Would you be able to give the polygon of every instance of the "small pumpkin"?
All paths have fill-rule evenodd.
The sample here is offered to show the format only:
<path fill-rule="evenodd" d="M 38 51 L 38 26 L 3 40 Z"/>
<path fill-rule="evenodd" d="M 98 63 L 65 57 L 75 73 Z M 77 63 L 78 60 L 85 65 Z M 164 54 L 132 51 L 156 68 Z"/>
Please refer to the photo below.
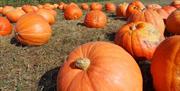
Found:
<path fill-rule="evenodd" d="M 180 82 L 179 78 L 180 66 L 180 36 L 178 35 L 176 35 L 168 38 L 161 43 L 157 48 L 152 59 L 151 68 L 151 72 L 153 80 L 154 87 L 156 91 L 180 91 Z"/>
<path fill-rule="evenodd" d="M 37 11 L 38 9 L 38 7 L 37 6 L 33 6 L 31 7 L 35 10 L 33 11 Z"/>
<path fill-rule="evenodd" d="M 126 17 L 126 11 L 129 4 L 125 2 L 120 4 L 119 4 L 116 9 L 116 16 L 121 17 Z"/>
<path fill-rule="evenodd" d="M 84 22 L 85 25 L 90 28 L 100 28 L 105 27 L 107 22 L 107 18 L 105 14 L 106 13 L 101 12 L 103 11 L 95 10 L 91 10 L 93 11 L 88 12 L 85 17 Z"/>
<path fill-rule="evenodd" d="M 57 9 L 59 5 L 57 4 L 53 4 L 54 8 L 56 8 Z"/>
<path fill-rule="evenodd" d="M 92 4 L 91 2 L 90 9 L 91 10 L 102 10 L 102 5 L 100 3 L 94 2 Z"/>
<path fill-rule="evenodd" d="M 88 4 L 84 3 L 83 4 L 82 2 L 81 7 L 83 10 L 88 10 L 89 8 Z"/>
<path fill-rule="evenodd" d="M 22 9 L 27 13 L 35 12 L 34 8 L 30 5 L 24 5 L 23 4 Z"/>
<path fill-rule="evenodd" d="M 158 4 L 149 4 L 145 7 L 152 9 L 161 9 L 162 7 Z"/>
<path fill-rule="evenodd" d="M 180 26 L 179 28 L 180 24 L 180 11 L 178 8 L 177 10 L 170 14 L 171 15 L 167 18 L 166 22 L 166 26 L 168 31 L 176 34 L 180 34 Z"/>
<path fill-rule="evenodd" d="M 6 13 L 6 17 L 12 22 L 17 22 L 21 16 L 24 16 L 22 15 L 27 14 L 21 9 L 17 9 L 19 8 L 15 9 Z"/>
<path fill-rule="evenodd" d="M 47 43 L 51 36 L 52 31 L 50 25 L 48 23 L 42 16 L 35 13 L 30 13 L 26 14 L 20 18 L 16 24 L 15 31 L 15 35 L 17 40 L 19 40 L 22 44 L 26 45 L 30 45 L 34 46 L 38 45 L 42 45 L 46 43 Z"/>
<path fill-rule="evenodd" d="M 144 8 L 145 10 L 145 7 L 143 3 L 139 0 L 135 0 L 129 4 L 127 9 L 126 12 L 126 16 L 128 17 L 137 13 L 137 12 L 141 12 Z"/>
<path fill-rule="evenodd" d="M 63 6 L 64 8 L 65 3 L 61 2 L 60 1 L 58 8 L 61 10 L 63 10 Z"/>
<path fill-rule="evenodd" d="M 2 12 L 3 15 L 6 15 L 6 13 L 12 10 L 14 10 L 14 7 L 10 6 L 4 6 Z"/>
<path fill-rule="evenodd" d="M 64 18 L 67 20 L 72 20 L 79 19 L 82 15 L 83 14 L 81 9 L 80 8 L 75 6 L 76 5 L 68 5 L 65 10 L 64 13 Z"/>
<path fill-rule="evenodd" d="M 105 4 L 105 7 L 106 11 L 112 13 L 116 11 L 116 6 L 112 3 L 109 2 Z"/>
<path fill-rule="evenodd" d="M 5 18 L 0 16 L 0 36 L 5 36 L 11 34 L 13 26 L 12 28 L 12 26 L 8 19 Z"/>
<path fill-rule="evenodd" d="M 43 5 L 39 5 L 41 4 L 37 5 L 37 6 L 39 9 L 43 8 Z"/>
<path fill-rule="evenodd" d="M 152 57 L 156 48 L 164 38 L 165 37 L 162 37 L 160 33 L 152 24 L 144 22 L 131 22 L 131 23 L 123 25 L 118 31 L 118 32 L 115 37 L 115 41 L 114 39 L 115 44 L 119 45 L 126 49 L 129 53 L 137 59 L 141 58 L 150 60 Z"/>
<path fill-rule="evenodd" d="M 44 9 L 39 9 L 36 13 L 40 15 L 46 20 L 47 20 L 47 22 L 51 25 L 55 23 L 55 17 L 48 11 L 50 10 Z"/>
<path fill-rule="evenodd" d="M 89 42 L 91 43 L 84 44 L 80 46 L 71 52 L 68 57 L 64 64 L 58 73 L 57 82 L 57 91 L 142 91 L 142 77 L 140 69 L 135 61 L 132 56 L 127 53 L 124 49 L 114 44 L 106 42 Z"/>
<path fill-rule="evenodd" d="M 157 12 L 152 9 L 146 9 L 142 10 L 142 11 L 137 13 L 133 15 L 128 18 L 128 22 L 132 22 L 141 21 L 147 22 L 153 24 L 161 33 L 163 36 L 165 29 L 165 25 L 163 19 Z"/>
<path fill-rule="evenodd" d="M 173 6 L 177 8 L 180 8 L 180 0 L 172 0 L 174 1 L 170 4 Z"/>
<path fill-rule="evenodd" d="M 44 9 L 54 9 L 55 8 L 52 4 L 48 3 L 45 3 L 43 6 Z"/>

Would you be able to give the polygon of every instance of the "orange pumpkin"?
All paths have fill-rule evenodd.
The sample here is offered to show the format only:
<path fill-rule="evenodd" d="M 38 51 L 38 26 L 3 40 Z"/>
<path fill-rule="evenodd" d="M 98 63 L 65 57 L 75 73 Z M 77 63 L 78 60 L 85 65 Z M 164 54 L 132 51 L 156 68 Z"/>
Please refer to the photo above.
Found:
<path fill-rule="evenodd" d="M 50 13 L 55 17 L 57 16 L 57 12 L 55 10 L 51 9 L 47 9 L 49 12 Z"/>
<path fill-rule="evenodd" d="M 149 4 L 148 3 L 147 8 L 154 9 L 161 9 L 162 7 L 158 4 Z"/>
<path fill-rule="evenodd" d="M 171 15 L 167 18 L 166 22 L 166 26 L 168 31 L 176 34 L 180 34 L 180 26 L 179 28 L 180 24 L 180 10 L 177 9 L 177 10 L 170 14 Z"/>
<path fill-rule="evenodd" d="M 93 10 L 89 12 L 88 12 L 85 17 L 84 22 L 85 25 L 90 28 L 100 28 L 105 27 L 107 22 L 107 18 L 105 14 L 101 11 L 97 10 Z"/>
<path fill-rule="evenodd" d="M 59 5 L 57 4 L 53 4 L 54 8 L 58 8 Z"/>
<path fill-rule="evenodd" d="M 66 3 L 60 2 L 59 6 L 57 7 L 61 10 L 63 10 L 63 8 L 65 4 Z"/>
<path fill-rule="evenodd" d="M 180 91 L 180 82 L 179 78 L 180 66 L 180 36 L 178 35 L 176 35 L 168 38 L 161 43 L 157 48 L 152 59 L 151 68 L 151 72 L 153 79 L 154 86 L 156 90 L 157 91 Z"/>
<path fill-rule="evenodd" d="M 141 12 L 145 7 L 143 3 L 142 2 L 138 0 L 135 0 L 129 4 L 127 9 L 126 12 L 126 16 L 128 17 L 132 15 L 138 13 L 136 12 Z"/>
<path fill-rule="evenodd" d="M 43 8 L 43 5 L 38 4 L 40 5 L 36 6 L 40 9 Z"/>
<path fill-rule="evenodd" d="M 152 24 L 144 22 L 131 22 L 131 23 L 123 25 L 118 31 L 118 32 L 115 37 L 115 44 L 119 45 L 126 49 L 131 55 L 138 59 L 138 58 L 151 59 L 156 48 L 159 44 L 164 38 L 165 37 L 162 37 L 160 33 Z"/>
<path fill-rule="evenodd" d="M 6 13 L 12 10 L 14 10 L 14 7 L 10 6 L 5 6 L 4 8 L 3 6 L 2 14 L 5 15 L 6 15 Z"/>
<path fill-rule="evenodd" d="M 68 5 L 65 10 L 64 13 L 64 18 L 67 20 L 72 20 L 79 19 L 82 15 L 83 14 L 81 9 L 80 8 L 75 6 L 76 5 Z"/>
<path fill-rule="evenodd" d="M 100 3 L 94 2 L 92 4 L 91 2 L 90 9 L 91 10 L 102 10 L 102 5 Z"/>
<path fill-rule="evenodd" d="M 170 15 L 174 10 L 175 12 L 176 8 L 172 6 L 163 6 L 162 9 L 163 9 Z"/>
<path fill-rule="evenodd" d="M 30 5 L 23 5 L 22 8 L 26 13 L 35 12 L 34 8 Z"/>
<path fill-rule="evenodd" d="M 3 11 L 3 7 L 0 7 L 0 13 L 1 15 Z"/>
<path fill-rule="evenodd" d="M 80 7 L 75 3 L 71 2 L 71 3 L 68 4 L 68 6 L 73 5 L 71 6 Z"/>
<path fill-rule="evenodd" d="M 36 13 L 40 15 L 46 20 L 47 20 L 48 23 L 52 25 L 53 24 L 55 23 L 55 17 L 48 11 L 50 10 L 44 9 L 39 9 Z"/>
<path fill-rule="evenodd" d="M 31 7 L 35 10 L 33 11 L 37 11 L 38 9 L 38 7 L 37 6 L 33 6 Z"/>
<path fill-rule="evenodd" d="M 111 13 L 116 11 L 116 6 L 112 3 L 109 2 L 105 4 L 105 7 L 106 11 Z"/>
<path fill-rule="evenodd" d="M 84 3 L 83 4 L 82 2 L 81 7 L 83 10 L 88 10 L 89 8 L 88 4 Z"/>
<path fill-rule="evenodd" d="M 177 8 L 180 8 L 180 1 L 178 0 L 172 0 L 174 1 L 170 4 L 173 6 Z"/>
<path fill-rule="evenodd" d="M 123 3 L 118 5 L 116 11 L 116 16 L 121 17 L 126 17 L 126 11 L 129 4 L 125 2 Z"/>
<path fill-rule="evenodd" d="M 86 44 L 82 45 L 71 52 L 64 64 L 61 68 L 58 74 L 57 83 L 57 91 L 142 91 L 142 79 L 141 72 L 137 64 L 131 55 L 130 55 L 122 48 L 114 44 L 106 42 L 91 42 Z"/>
<path fill-rule="evenodd" d="M 54 9 L 54 6 L 53 5 L 49 3 L 45 3 L 43 6 L 44 9 Z"/>
<path fill-rule="evenodd" d="M 153 24 L 161 33 L 163 36 L 165 29 L 165 25 L 162 17 L 155 11 L 151 9 L 146 9 L 142 10 L 142 11 L 137 13 L 133 15 L 128 18 L 128 22 L 132 22 L 141 21 L 147 22 Z"/>
<path fill-rule="evenodd" d="M 37 14 L 33 13 L 30 13 L 26 14 L 20 18 L 16 24 L 15 31 L 16 37 L 22 44 L 29 45 L 41 45 L 47 43 L 51 36 L 51 32 L 52 32 L 51 28 L 47 21 L 41 16 Z"/>
<path fill-rule="evenodd" d="M 17 22 L 21 16 L 24 16 L 22 15 L 27 14 L 21 9 L 15 9 L 6 13 L 6 17 L 12 22 Z"/>
<path fill-rule="evenodd" d="M 8 19 L 4 18 L 5 17 L 0 17 L 0 36 L 5 36 L 11 34 L 13 26 L 12 28 L 12 26 Z"/>

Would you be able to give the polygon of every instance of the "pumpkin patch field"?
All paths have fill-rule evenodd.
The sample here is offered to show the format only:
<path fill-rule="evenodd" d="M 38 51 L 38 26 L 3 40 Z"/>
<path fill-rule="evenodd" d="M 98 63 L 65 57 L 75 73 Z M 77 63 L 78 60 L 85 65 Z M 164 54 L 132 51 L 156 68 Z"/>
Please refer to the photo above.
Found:
<path fill-rule="evenodd" d="M 76 2 L 39 3 L 18 5 L 17 3 L 13 7 L 13 4 L 9 5 L 0 6 L 0 91 L 180 91 L 180 26 L 180 0 L 113 0 L 112 1 L 90 2 L 84 2 L 80 3 Z"/>

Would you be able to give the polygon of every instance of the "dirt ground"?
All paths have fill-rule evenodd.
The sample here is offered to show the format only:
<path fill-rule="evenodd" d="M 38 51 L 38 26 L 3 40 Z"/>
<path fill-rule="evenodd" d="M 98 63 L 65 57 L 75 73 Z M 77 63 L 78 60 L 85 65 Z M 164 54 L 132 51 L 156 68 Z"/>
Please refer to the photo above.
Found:
<path fill-rule="evenodd" d="M 116 19 L 113 14 L 112 16 L 111 14 L 107 14 L 108 18 L 108 23 L 106 27 L 104 28 L 99 29 L 91 28 L 86 28 L 83 24 L 84 15 L 80 20 L 69 21 L 65 20 L 64 21 L 63 14 L 60 10 L 57 10 L 58 14 L 56 18 L 56 22 L 52 27 L 53 33 L 49 43 L 46 44 L 41 46 L 35 47 L 23 46 L 18 43 L 15 39 L 14 37 L 14 33 L 13 32 L 10 36 L 4 37 L 0 37 L 0 91 L 55 91 L 56 89 L 56 79 L 57 73 L 67 56 L 73 49 L 82 44 L 92 41 L 106 41 L 113 42 L 115 33 L 116 33 L 118 28 L 127 22 L 123 19 Z M 144 84 L 144 91 L 153 91 L 152 80 L 149 70 L 149 67 L 150 63 L 146 61 L 141 61 L 143 62 L 138 62 L 143 74 Z M 165 4 L 169 2 L 168 0 L 154 0 L 154 2 L 151 0 L 144 1 L 142 2 L 149 3 L 160 2 L 163 4 Z M 114 1 L 119 3 L 121 3 L 118 1 Z M 85 11 L 84 14 L 85 16 Z"/>

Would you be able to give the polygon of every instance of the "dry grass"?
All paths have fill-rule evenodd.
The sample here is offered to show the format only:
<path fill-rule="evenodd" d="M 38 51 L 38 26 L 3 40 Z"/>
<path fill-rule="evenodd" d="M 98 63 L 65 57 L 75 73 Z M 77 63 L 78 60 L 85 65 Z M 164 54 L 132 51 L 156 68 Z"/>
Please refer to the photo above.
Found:
<path fill-rule="evenodd" d="M 126 22 L 122 18 L 122 20 L 113 19 L 116 17 L 109 17 L 108 21 L 108 25 L 104 28 L 100 29 L 94 29 L 87 28 L 82 24 L 83 22 L 83 17 L 79 20 L 72 21 L 68 21 L 64 20 L 63 16 L 61 11 L 57 10 L 58 14 L 56 23 L 52 26 L 53 33 L 52 37 L 49 42 L 49 43 L 42 46 L 35 47 L 23 46 L 21 45 L 13 38 L 14 34 L 11 35 L 6 37 L 0 37 L 0 91 L 54 91 L 56 86 L 56 78 L 59 68 L 62 64 L 67 56 L 73 49 L 82 44 L 92 41 L 106 41 L 113 42 L 114 36 L 120 26 Z M 145 62 L 140 62 L 139 64 L 142 70 L 143 75 L 144 79 L 144 91 L 152 91 L 151 76 L 149 72 L 149 63 Z"/>

